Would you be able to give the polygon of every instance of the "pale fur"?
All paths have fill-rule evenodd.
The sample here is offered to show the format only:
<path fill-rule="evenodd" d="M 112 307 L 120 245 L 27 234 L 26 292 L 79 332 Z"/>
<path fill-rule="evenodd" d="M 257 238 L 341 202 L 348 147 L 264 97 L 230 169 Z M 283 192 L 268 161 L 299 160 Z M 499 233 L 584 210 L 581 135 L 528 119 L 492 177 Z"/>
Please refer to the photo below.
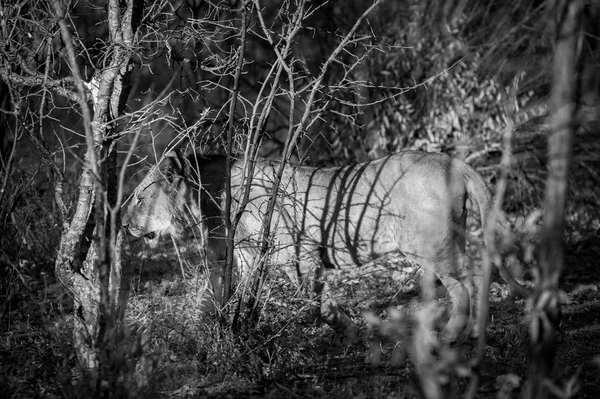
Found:
<path fill-rule="evenodd" d="M 393 252 L 399 252 L 436 274 L 447 289 L 452 301 L 451 317 L 443 331 L 443 338 L 450 340 L 461 340 L 473 332 L 478 305 L 478 291 L 481 281 L 479 269 L 464 261 L 465 226 L 468 200 L 478 205 L 482 222 L 486 222 L 492 206 L 492 196 L 482 177 L 472 168 L 463 162 L 444 155 L 420 152 L 402 152 L 379 160 L 344 167 L 318 168 L 290 165 L 285 167 L 271 224 L 272 238 L 271 265 L 294 266 L 300 276 L 313 275 L 317 292 L 322 295 L 321 313 L 324 320 L 351 341 L 356 341 L 358 330 L 350 318 L 339 308 L 329 287 L 324 284 L 321 277 L 326 269 L 356 267 Z M 224 242 L 223 213 L 225 180 L 227 173 L 224 157 L 192 155 L 186 158 L 172 152 L 149 173 L 137 189 L 124 218 L 124 223 L 134 236 L 145 236 L 153 246 L 164 233 L 178 235 L 201 217 L 210 236 L 209 245 L 215 247 Z M 235 238 L 237 264 L 243 276 L 250 272 L 260 244 L 259 238 L 275 175 L 280 166 L 278 162 L 259 159 L 255 165 L 251 187 Z M 243 185 L 243 166 L 238 160 L 231 168 L 233 214 L 240 209 L 245 189 Z M 198 196 L 200 181 L 203 188 Z"/>

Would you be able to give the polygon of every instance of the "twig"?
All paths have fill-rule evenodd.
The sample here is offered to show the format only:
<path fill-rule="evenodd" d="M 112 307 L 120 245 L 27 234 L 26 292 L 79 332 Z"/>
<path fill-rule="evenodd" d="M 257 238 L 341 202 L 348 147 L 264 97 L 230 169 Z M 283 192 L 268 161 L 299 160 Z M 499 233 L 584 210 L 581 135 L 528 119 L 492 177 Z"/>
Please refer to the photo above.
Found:
<path fill-rule="evenodd" d="M 36 73 L 26 76 L 10 71 L 4 68 L 0 68 L 0 75 L 3 80 L 11 82 L 18 85 L 27 86 L 39 86 L 45 89 L 51 90 L 60 95 L 65 97 L 70 100 L 75 102 L 84 103 L 91 99 L 90 94 L 87 90 L 84 90 L 83 97 L 84 101 L 81 101 L 81 93 L 68 89 L 67 86 L 72 86 L 74 83 L 71 78 L 53 79 L 46 79 L 46 75 Z"/>

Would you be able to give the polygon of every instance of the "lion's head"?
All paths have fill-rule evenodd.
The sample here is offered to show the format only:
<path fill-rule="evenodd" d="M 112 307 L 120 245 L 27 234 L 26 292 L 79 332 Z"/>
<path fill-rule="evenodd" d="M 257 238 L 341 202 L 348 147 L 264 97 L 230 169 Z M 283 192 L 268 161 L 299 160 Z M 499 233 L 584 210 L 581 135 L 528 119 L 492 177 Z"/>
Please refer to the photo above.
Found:
<path fill-rule="evenodd" d="M 131 201 L 123 218 L 123 226 L 129 230 L 131 234 L 137 237 L 143 236 L 146 241 L 152 248 L 156 247 L 161 236 L 168 233 L 176 237 L 180 235 L 187 226 L 189 218 L 193 215 L 196 202 L 194 191 L 194 181 L 190 175 L 189 161 L 180 152 L 169 152 L 161 162 L 152 168 L 148 174 L 134 191 Z"/>

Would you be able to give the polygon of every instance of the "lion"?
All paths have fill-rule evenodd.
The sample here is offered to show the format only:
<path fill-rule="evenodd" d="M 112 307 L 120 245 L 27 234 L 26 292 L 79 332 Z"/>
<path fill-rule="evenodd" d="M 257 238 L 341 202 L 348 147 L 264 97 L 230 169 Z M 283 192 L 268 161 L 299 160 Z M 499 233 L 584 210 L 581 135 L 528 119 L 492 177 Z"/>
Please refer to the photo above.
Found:
<path fill-rule="evenodd" d="M 477 333 L 476 323 L 482 279 L 482 272 L 470 262 L 465 262 L 466 221 L 469 201 L 478 207 L 482 226 L 486 225 L 493 206 L 492 194 L 481 175 L 466 163 L 443 154 L 414 151 L 406 151 L 372 161 L 347 166 L 319 168 L 288 164 L 284 167 L 271 222 L 271 265 L 295 266 L 299 276 L 312 276 L 315 291 L 320 300 L 320 316 L 350 343 L 358 341 L 358 327 L 336 302 L 333 293 L 323 277 L 328 269 L 358 267 L 390 253 L 400 253 L 436 275 L 445 287 L 451 300 L 450 316 L 441 333 L 441 338 L 449 342 L 461 342 Z M 177 237 L 201 219 L 208 234 L 208 246 L 216 246 L 224 241 L 225 184 L 228 171 L 225 156 L 192 154 L 187 157 L 178 152 L 170 152 L 152 169 L 135 190 L 123 219 L 123 225 L 136 237 L 143 237 L 154 248 L 162 235 L 168 234 Z M 244 176 L 250 171 L 241 160 L 233 160 L 231 167 L 232 218 L 241 210 L 238 228 L 235 233 L 235 259 L 240 276 L 249 275 L 260 246 L 260 234 L 276 174 L 280 166 L 279 162 L 259 158 L 254 165 L 250 188 L 245 198 Z"/>

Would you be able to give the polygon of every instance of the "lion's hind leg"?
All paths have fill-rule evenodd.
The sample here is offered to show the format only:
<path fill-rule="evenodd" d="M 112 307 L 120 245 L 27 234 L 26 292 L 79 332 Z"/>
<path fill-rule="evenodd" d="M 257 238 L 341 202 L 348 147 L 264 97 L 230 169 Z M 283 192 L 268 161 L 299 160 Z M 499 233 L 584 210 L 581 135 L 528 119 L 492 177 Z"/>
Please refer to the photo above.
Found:
<path fill-rule="evenodd" d="M 469 289 L 460 281 L 451 276 L 438 276 L 447 291 L 452 303 L 449 320 L 441 333 L 441 339 L 447 342 L 462 343 L 467 339 L 470 333 L 470 323 L 471 303 Z"/>
<path fill-rule="evenodd" d="M 482 277 L 477 268 L 470 263 L 468 269 L 464 266 L 452 273 L 438 273 L 438 277 L 446 289 L 452 303 L 450 311 L 450 318 L 442 332 L 442 338 L 448 342 L 461 343 L 470 337 L 475 338 L 478 334 L 478 320 L 480 316 L 480 309 L 482 297 L 485 293 L 482 292 Z"/>
<path fill-rule="evenodd" d="M 335 298 L 335 292 L 327 280 L 326 275 L 327 273 L 326 260 L 324 261 L 320 253 L 310 253 L 310 248 L 303 253 L 311 254 L 303 257 L 298 264 L 300 276 L 308 276 L 319 307 L 318 310 L 320 318 L 333 329 L 336 335 L 334 339 L 337 341 L 339 338 L 343 344 L 348 344 L 352 345 L 359 342 L 359 329 L 355 322 L 346 314 Z M 330 263 L 329 268 L 334 267 Z"/>

